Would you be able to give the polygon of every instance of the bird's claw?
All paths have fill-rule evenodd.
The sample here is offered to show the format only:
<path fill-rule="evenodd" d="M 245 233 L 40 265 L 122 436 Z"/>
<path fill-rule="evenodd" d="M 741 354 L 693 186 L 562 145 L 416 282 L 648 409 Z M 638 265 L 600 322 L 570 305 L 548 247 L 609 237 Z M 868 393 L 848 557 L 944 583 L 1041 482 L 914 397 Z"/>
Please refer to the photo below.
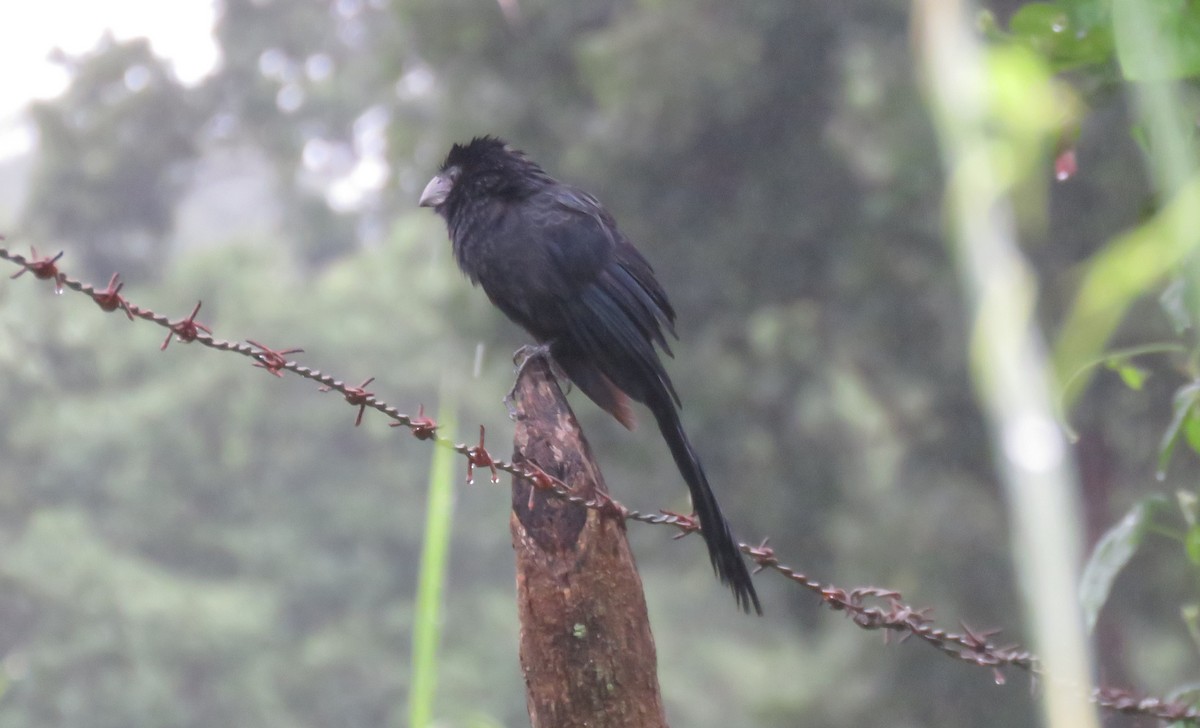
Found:
<path fill-rule="evenodd" d="M 565 391 L 569 392 L 570 381 L 554 361 L 549 343 L 534 344 L 524 345 L 514 352 L 513 359 L 515 369 L 514 384 L 506 394 L 503 401 L 508 413 L 510 420 L 515 421 L 520 418 L 515 403 L 517 390 L 522 375 L 529 362 L 540 357 L 546 361 L 551 374 L 560 385 L 566 381 Z"/>
<path fill-rule="evenodd" d="M 515 373 L 518 378 L 530 360 L 539 357 L 544 357 L 549 358 L 550 354 L 550 345 L 545 343 L 537 344 L 526 344 L 517 349 L 513 354 L 512 360 L 515 368 Z"/>

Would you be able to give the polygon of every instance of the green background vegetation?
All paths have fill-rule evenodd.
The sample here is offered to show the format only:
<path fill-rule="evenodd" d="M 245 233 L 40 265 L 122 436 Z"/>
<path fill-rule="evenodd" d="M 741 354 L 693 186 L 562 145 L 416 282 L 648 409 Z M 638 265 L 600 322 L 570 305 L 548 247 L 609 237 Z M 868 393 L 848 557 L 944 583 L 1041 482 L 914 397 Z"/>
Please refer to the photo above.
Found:
<path fill-rule="evenodd" d="M 223 62 L 200 86 L 182 87 L 144 41 L 105 42 L 71 64 L 74 81 L 65 95 L 30 109 L 41 139 L 36 155 L 0 166 L 0 227 L 14 247 L 65 248 L 64 269 L 100 285 L 119 270 L 133 301 L 178 318 L 202 298 L 201 320 L 220 336 L 306 349 L 300 361 L 358 382 L 407 411 L 453 412 L 462 433 L 487 424 L 492 451 L 506 451 L 510 351 L 526 341 L 455 270 L 442 222 L 414 202 L 451 142 L 490 132 L 513 140 L 558 176 L 595 191 L 653 263 L 680 313 L 678 357 L 671 365 L 687 423 L 735 529 L 746 542 L 768 535 L 782 559 L 828 582 L 894 587 L 947 625 L 1006 628 L 999 641 L 1028 641 L 1011 564 L 1007 512 L 971 376 L 968 305 L 946 237 L 940 152 L 917 74 L 906 2 L 650 0 L 223 1 L 216 34 Z M 411 657 L 434 450 L 369 416 L 359 429 L 344 402 L 292 377 L 277 380 L 233 357 L 176 343 L 160 354 L 161 333 L 25 279 L 0 284 L 0 726 L 399 726 L 429 710 L 441 726 L 524 725 L 505 486 L 460 487 L 461 462 L 449 467 L 454 483 L 443 592 L 420 602 L 442 626 L 438 657 Z M 1196 678 L 1199 536 L 1192 513 L 1200 438 L 1190 206 L 1200 50 L 1183 30 L 1147 51 L 1138 38 L 1200 17 L 1188 4 L 1142 14 L 1122 0 L 995 4 L 980 26 L 994 49 L 987 62 L 997 141 L 1059 381 L 1065 382 L 1088 549 L 1127 513 L 1088 575 L 1100 680 L 1164 694 Z M 990 675 L 913 644 L 889 648 L 778 578 L 760 578 L 766 618 L 744 618 L 712 577 L 699 541 L 630 526 L 651 609 L 669 718 L 675 726 L 1025 726 L 1036 714 L 1022 677 L 998 688 Z M 576 393 L 571 396 L 616 497 L 636 508 L 686 510 L 685 488 L 651 426 L 632 437 Z M 379 193 L 345 198 L 338 187 L 362 159 L 387 162 L 391 177 Z M 436 672 L 433 705 L 408 706 L 415 664 Z M 1053 177 L 1069 149 L 1079 171 L 1060 184 Z"/>

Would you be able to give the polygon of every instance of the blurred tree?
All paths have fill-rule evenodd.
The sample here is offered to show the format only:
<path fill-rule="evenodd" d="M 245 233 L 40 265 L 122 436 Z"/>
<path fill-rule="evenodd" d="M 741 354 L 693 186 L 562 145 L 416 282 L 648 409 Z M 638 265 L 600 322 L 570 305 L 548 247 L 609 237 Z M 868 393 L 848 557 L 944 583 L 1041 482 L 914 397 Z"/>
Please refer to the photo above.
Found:
<path fill-rule="evenodd" d="M 39 154 L 25 216 L 30 231 L 55 243 L 66 243 L 78 250 L 90 275 L 100 277 L 119 269 L 131 278 L 142 278 L 160 270 L 167 257 L 175 207 L 187 185 L 186 165 L 196 157 L 197 133 L 204 122 L 203 106 L 174 77 L 169 67 L 152 53 L 148 42 L 142 38 L 120 44 L 107 35 L 94 51 L 78 58 L 59 57 L 72 74 L 72 85 L 59 99 L 32 104 L 31 113 L 38 132 Z"/>
<path fill-rule="evenodd" d="M 656 265 L 681 313 L 684 356 L 672 366 L 707 465 L 745 539 L 769 532 L 782 553 L 804 553 L 806 567 L 825 575 L 923 588 L 922 596 L 997 623 L 1006 609 L 1002 535 L 988 481 L 988 460 L 964 370 L 956 284 L 937 238 L 935 154 L 908 73 L 902 7 L 857 1 L 841 6 L 779 0 L 744 7 L 699 0 L 588 3 L 524 2 L 299 3 L 224 2 L 217 32 L 224 62 L 202 91 L 213 99 L 213 139 L 260 150 L 275 169 L 288 248 L 268 270 L 296 265 L 311 275 L 343 280 L 320 307 L 337 313 L 330 335 L 365 362 L 374 350 L 456 336 L 495 343 L 503 353 L 520 342 L 456 276 L 445 280 L 468 304 L 451 311 L 393 292 L 427 275 L 410 257 L 369 263 L 348 258 L 350 235 L 390 209 L 406 211 L 451 141 L 483 133 L 501 133 L 533 153 L 556 173 L 598 191 Z M 177 569 L 224 554 L 237 572 L 256 554 L 226 545 L 279 533 L 271 563 L 297 591 L 286 622 L 297 640 L 316 639 L 358 590 L 351 546 L 366 539 L 361 512 L 327 484 L 349 479 L 333 463 L 298 461 L 274 475 L 255 456 L 271 451 L 290 464 L 298 442 L 336 442 L 352 457 L 365 453 L 335 422 L 313 421 L 313 432 L 279 432 L 248 403 L 223 405 L 197 380 L 203 422 L 144 431 L 161 456 L 116 479 L 140 490 L 119 502 L 141 514 L 123 526 Z M 707 565 L 648 536 L 642 564 L 663 614 L 716 638 L 664 650 L 664 685 L 675 685 L 675 719 L 695 725 L 792 725 L 801 713 L 819 725 L 861 722 L 886 703 L 900 722 L 927 723 L 934 706 L 905 702 L 911 662 L 897 659 L 875 675 L 879 694 L 830 705 L 804 690 L 789 698 L 758 680 L 735 686 L 726 676 L 771 674 L 773 662 L 751 646 L 777 645 L 769 630 L 730 622 L 725 611 L 673 593 L 708 594 Z M 626 436 L 585 407 L 582 413 L 618 496 L 644 505 L 683 508 L 669 457 Z M 482 706 L 514 672 L 479 675 L 483 657 L 510 643 L 473 629 L 451 637 L 447 693 Z M 333 212 L 330 190 L 375 150 L 362 145 L 382 118 L 393 190 L 362 207 Z M 266 299 L 260 266 L 230 261 L 204 282 L 172 277 L 171 287 L 201 296 L 214 316 L 234 305 L 233 279 L 252 287 L 242 304 L 253 311 Z M 877 648 L 821 620 L 819 629 L 775 658 L 791 665 L 807 649 L 863 660 Z M 927 657 L 915 675 L 970 702 L 1002 700 L 954 666 Z M 455 565 L 462 583 L 499 573 L 501 596 L 481 613 L 512 615 L 502 576 L 512 572 L 506 554 L 494 551 Z M 221 495 L 238 478 L 260 495 L 289 482 L 269 522 L 235 509 Z M 784 591 L 794 607 L 773 610 L 784 626 L 791 609 L 814 625 L 818 617 L 805 597 Z M 318 324 L 298 318 L 284 328 L 315 352 Z M 177 472 L 189 473 L 161 494 L 138 473 Z M 195 518 L 216 530 L 200 544 L 179 536 Z M 325 647 L 335 664 L 354 641 L 339 630 Z M 386 614 L 404 614 L 404 598 L 393 590 L 375 604 Z M 445 240 L 432 221 L 424 234 L 447 265 Z M 972 513 L 968 522 L 926 516 L 930 508 Z M 948 539 L 939 554 L 918 560 L 921 544 Z M 504 353 L 484 359 L 492 375 L 506 369 Z M 965 574 L 983 574 L 981 589 L 960 589 Z M 462 420 L 496 418 L 498 408 L 484 408 Z M 520 720 L 520 702 L 499 710 L 508 720 Z M 333 223 L 334 233 L 309 216 L 305 204 Z M 295 677 L 297 688 L 321 682 L 307 671 Z M 672 644 L 671 628 L 661 619 L 659 641 Z M 644 495 L 622 490 L 620 484 L 646 483 Z M 223 452 L 220 470 L 203 452 Z M 796 679 L 817 679 L 815 662 Z M 187 433 L 205 433 L 202 450 Z"/>
<path fill-rule="evenodd" d="M 671 365 L 697 445 L 743 539 L 769 534 L 777 550 L 823 578 L 894 586 L 944 619 L 1013 627 L 1019 623 L 988 449 L 966 372 L 967 340 L 958 285 L 941 241 L 940 180 L 927 118 L 912 78 L 904 2 L 773 0 L 741 5 L 704 0 L 405 0 L 223 0 L 216 29 L 221 65 L 198 87 L 181 88 L 143 42 L 107 42 L 71 65 L 75 80 L 63 98 L 36 107 L 42 149 L 27 220 L 38 246 L 70 241 L 66 269 L 103 281 L 113 270 L 162 276 L 161 285 L 131 293 L 167 313 L 205 301 L 201 319 L 225 335 L 307 347 L 306 360 L 373 385 L 402 407 L 430 401 L 444 379 L 468 405 L 459 421 L 488 423 L 490 443 L 503 441 L 507 353 L 522 341 L 453 270 L 442 228 L 413 201 L 452 141 L 494 132 L 527 149 L 557 175 L 597 191 L 654 265 L 680 311 L 680 358 Z M 0 565 L 0 642 L 9 683 L 0 698 L 0 726 L 162 724 L 153 706 L 170 705 L 173 725 L 384 725 L 404 698 L 419 494 L 428 452 L 372 427 L 349 428 L 345 409 L 305 388 L 175 344 L 158 360 L 146 351 L 159 341 L 113 317 L 44 303 L 45 289 L 21 284 L 0 286 L 0 541 L 15 549 Z M 864 725 L 1008 725 L 1029 722 L 1028 698 L 915 646 L 891 652 L 820 612 L 807 597 L 765 580 L 767 620 L 738 620 L 713 585 L 702 555 L 631 528 L 650 599 L 670 719 L 683 725 Z M 459 502 L 439 714 L 453 725 L 471 725 L 477 712 L 515 726 L 525 721 L 516 659 L 506 504 L 484 489 Z M 1049 322 L 1068 309 L 1080 262 L 1138 219 L 1150 191 L 1120 95 L 1092 95 L 1077 144 L 1080 174 L 1020 209 L 1030 254 L 1044 282 L 1038 304 Z M 1160 430 L 1177 382 L 1153 376 L 1135 397 L 1114 373 L 1097 377 L 1073 420 L 1103 447 L 1107 482 L 1124 484 L 1097 504 L 1099 524 L 1160 486 L 1152 480 Z M 203 250 L 171 249 L 171 220 L 189 162 L 220 150 L 265 163 L 280 211 L 278 228 L 240 238 L 216 212 Z M 685 508 L 670 459 L 582 405 L 579 412 L 616 496 L 641 508 Z M 1172 635 L 1149 638 L 1181 602 L 1114 595 L 1108 618 L 1130 620 L 1142 641 L 1131 660 L 1145 686 L 1175 685 L 1191 664 Z M 1125 344 L 1171 330 L 1156 306 L 1135 306 L 1116 338 Z M 1179 590 L 1174 570 L 1127 571 L 1135 595 Z M 58 543 L 64 575 L 37 554 Z M 1179 462 L 1170 483 L 1194 479 L 1195 463 Z"/>
<path fill-rule="evenodd" d="M 312 3 L 224 0 L 215 33 L 224 61 L 206 86 L 217 100 L 219 135 L 223 140 L 247 143 L 263 152 L 274 168 L 277 193 L 283 210 L 283 231 L 303 252 L 302 259 L 313 266 L 353 250 L 361 234 L 378 240 L 382 202 L 378 193 L 389 177 L 383 151 L 397 89 L 392 48 L 404 48 L 411 29 L 403 26 L 398 15 L 379 0 L 348 0 Z"/>

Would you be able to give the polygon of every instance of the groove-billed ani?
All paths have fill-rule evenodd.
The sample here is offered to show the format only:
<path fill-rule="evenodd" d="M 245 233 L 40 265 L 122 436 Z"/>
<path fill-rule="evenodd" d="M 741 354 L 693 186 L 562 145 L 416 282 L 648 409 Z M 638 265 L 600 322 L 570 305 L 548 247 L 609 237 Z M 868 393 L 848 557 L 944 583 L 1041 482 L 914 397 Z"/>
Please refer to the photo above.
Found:
<path fill-rule="evenodd" d="M 431 207 L 446 220 L 457 264 L 503 313 L 548 347 L 553 360 L 584 393 L 631 430 L 636 423 L 629 400 L 644 403 L 653 414 L 691 494 L 713 566 L 722 582 L 730 586 L 743 610 L 762 612 L 749 572 L 707 480 L 701 464 L 682 427 L 678 411 L 679 399 L 657 353 L 655 343 L 671 355 L 663 329 L 672 334 L 675 314 L 650 265 L 618 229 L 612 217 L 592 195 L 554 180 L 538 165 L 497 138 L 485 137 L 452 147 L 440 171 L 423 190 L 419 205 Z"/>

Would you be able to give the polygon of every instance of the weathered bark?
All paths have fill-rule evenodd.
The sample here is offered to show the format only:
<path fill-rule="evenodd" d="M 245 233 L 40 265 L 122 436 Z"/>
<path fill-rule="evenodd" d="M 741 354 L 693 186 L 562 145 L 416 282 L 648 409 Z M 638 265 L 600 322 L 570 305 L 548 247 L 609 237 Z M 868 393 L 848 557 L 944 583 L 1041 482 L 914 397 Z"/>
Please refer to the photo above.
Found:
<path fill-rule="evenodd" d="M 640 581 L 621 521 L 532 488 L 525 479 L 514 478 L 511 526 L 517 565 L 518 610 L 521 624 L 520 657 L 527 688 L 527 705 L 533 728 L 666 726 L 656 673 L 656 655 Z M 574 417 L 543 359 L 530 360 L 518 382 L 514 462 L 530 461 L 582 494 L 605 491 L 603 479 Z"/>

